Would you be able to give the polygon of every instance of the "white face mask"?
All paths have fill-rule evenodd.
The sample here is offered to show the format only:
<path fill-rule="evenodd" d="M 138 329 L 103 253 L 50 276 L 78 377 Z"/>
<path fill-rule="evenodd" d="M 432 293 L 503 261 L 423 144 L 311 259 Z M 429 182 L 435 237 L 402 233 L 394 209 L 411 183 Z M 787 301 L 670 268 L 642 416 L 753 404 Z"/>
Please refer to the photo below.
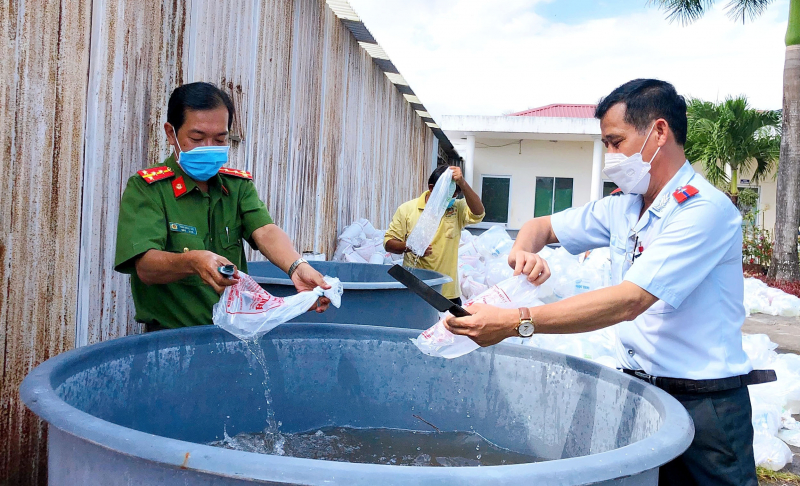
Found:
<path fill-rule="evenodd" d="M 649 132 L 642 147 L 639 152 L 629 157 L 621 153 L 606 153 L 604 172 L 625 194 L 632 194 L 636 195 L 643 194 L 647 191 L 650 182 L 651 176 L 649 172 L 651 168 L 651 164 L 660 150 L 660 146 L 655 152 L 650 162 L 644 162 L 642 156 L 642 152 L 654 128 L 655 122 Z"/>

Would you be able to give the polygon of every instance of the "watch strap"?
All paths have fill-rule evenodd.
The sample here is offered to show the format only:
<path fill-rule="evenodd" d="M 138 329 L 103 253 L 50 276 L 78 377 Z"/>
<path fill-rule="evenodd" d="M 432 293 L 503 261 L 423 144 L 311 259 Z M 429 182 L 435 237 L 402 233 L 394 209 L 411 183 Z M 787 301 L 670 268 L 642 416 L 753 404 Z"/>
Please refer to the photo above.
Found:
<path fill-rule="evenodd" d="M 288 276 L 291 278 L 295 272 L 298 266 L 304 263 L 308 263 L 305 259 L 301 258 L 292 263 L 292 264 L 287 272 Z"/>

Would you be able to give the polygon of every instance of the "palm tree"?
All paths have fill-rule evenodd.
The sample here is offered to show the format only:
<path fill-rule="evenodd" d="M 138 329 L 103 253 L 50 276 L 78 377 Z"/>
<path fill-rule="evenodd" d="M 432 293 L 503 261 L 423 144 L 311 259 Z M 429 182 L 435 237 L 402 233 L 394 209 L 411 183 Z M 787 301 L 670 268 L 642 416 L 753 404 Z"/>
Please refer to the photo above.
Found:
<path fill-rule="evenodd" d="M 769 276 L 782 280 L 800 280 L 800 264 L 798 264 L 798 227 L 800 227 L 800 0 L 790 0 L 788 26 L 786 37 L 786 47 L 783 91 L 782 132 L 777 187 L 775 241 Z M 669 20 L 678 20 L 685 24 L 700 18 L 714 4 L 716 0 L 648 0 L 652 3 L 667 11 Z M 728 7 L 728 15 L 735 20 L 751 20 L 759 16 L 774 0 L 730 0 Z"/>
<path fill-rule="evenodd" d="M 740 171 L 751 171 L 751 179 L 757 182 L 772 173 L 778 161 L 780 146 L 780 115 L 778 111 L 762 111 L 751 108 L 745 97 L 728 98 L 719 104 L 690 98 L 687 106 L 688 126 L 687 142 L 685 147 L 687 158 L 694 163 L 702 163 L 708 180 L 719 187 L 728 186 L 727 192 L 735 204 L 738 197 L 738 184 Z"/>

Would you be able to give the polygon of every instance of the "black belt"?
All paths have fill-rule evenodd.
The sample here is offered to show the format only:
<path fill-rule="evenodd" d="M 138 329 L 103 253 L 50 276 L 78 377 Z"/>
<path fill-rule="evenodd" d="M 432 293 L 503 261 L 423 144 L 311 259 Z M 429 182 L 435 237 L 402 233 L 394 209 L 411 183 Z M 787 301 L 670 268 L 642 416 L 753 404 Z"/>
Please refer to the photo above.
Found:
<path fill-rule="evenodd" d="M 658 377 L 650 375 L 640 370 L 621 369 L 625 373 L 648 382 L 671 394 L 696 394 L 718 392 L 739 388 L 744 386 L 777 381 L 775 370 L 753 370 L 749 374 L 719 379 L 696 380 Z"/>

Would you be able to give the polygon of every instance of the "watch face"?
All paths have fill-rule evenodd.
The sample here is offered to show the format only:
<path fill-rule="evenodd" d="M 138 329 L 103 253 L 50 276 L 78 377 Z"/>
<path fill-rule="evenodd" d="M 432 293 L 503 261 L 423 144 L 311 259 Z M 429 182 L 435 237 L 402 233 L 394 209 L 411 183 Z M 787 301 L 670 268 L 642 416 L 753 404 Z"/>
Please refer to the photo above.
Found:
<path fill-rule="evenodd" d="M 530 322 L 524 322 L 519 325 L 518 330 L 520 336 L 525 337 L 531 337 L 534 333 L 534 325 Z"/>

